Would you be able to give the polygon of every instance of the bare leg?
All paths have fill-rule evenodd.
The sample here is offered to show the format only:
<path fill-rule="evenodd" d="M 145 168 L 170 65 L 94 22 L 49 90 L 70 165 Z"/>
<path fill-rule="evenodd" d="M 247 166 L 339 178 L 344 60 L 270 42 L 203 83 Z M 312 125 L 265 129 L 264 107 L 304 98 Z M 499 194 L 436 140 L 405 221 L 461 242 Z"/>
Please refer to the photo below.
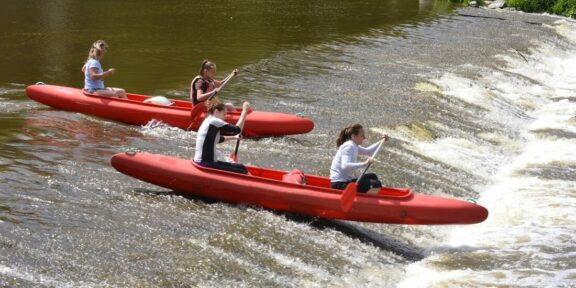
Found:
<path fill-rule="evenodd" d="M 99 90 L 95 91 L 94 95 L 95 94 L 99 96 L 110 97 L 114 97 L 114 92 L 110 90 L 106 89 L 104 90 Z"/>
<path fill-rule="evenodd" d="M 120 88 L 112 88 L 110 87 L 106 89 L 110 89 L 114 93 L 114 97 L 116 97 L 120 98 L 125 99 L 127 98 L 125 90 Z"/>
<path fill-rule="evenodd" d="M 372 188 L 370 189 L 365 193 L 369 194 L 373 194 L 374 195 L 379 194 L 379 193 L 381 190 L 381 188 Z"/>

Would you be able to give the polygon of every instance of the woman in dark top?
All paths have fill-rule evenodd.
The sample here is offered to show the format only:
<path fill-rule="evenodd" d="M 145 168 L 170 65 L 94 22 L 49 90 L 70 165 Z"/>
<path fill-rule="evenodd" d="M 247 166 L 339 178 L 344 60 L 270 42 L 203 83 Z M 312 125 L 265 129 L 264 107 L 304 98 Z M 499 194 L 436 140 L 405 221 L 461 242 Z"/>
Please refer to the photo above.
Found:
<path fill-rule="evenodd" d="M 216 64 L 207 60 L 204 60 L 201 65 L 199 75 L 194 78 L 191 83 L 190 95 L 190 99 L 193 105 L 209 100 L 211 96 L 220 91 L 221 86 L 225 80 L 215 80 L 216 70 Z M 225 106 L 228 111 L 235 111 L 235 106 L 231 103 L 226 103 Z M 228 77 L 234 77 L 238 74 L 238 69 L 234 69 L 232 74 Z"/>
<path fill-rule="evenodd" d="M 240 137 L 241 131 L 244 124 L 247 113 L 250 106 L 248 102 L 244 102 L 242 112 L 238 122 L 234 125 L 225 122 L 227 112 L 226 105 L 217 100 L 211 100 L 208 109 L 209 116 L 205 118 L 198 131 L 197 135 L 195 155 L 193 161 L 202 166 L 239 173 L 247 174 L 247 170 L 242 164 L 219 161 L 216 148 L 216 144 L 229 140 L 236 140 Z"/>

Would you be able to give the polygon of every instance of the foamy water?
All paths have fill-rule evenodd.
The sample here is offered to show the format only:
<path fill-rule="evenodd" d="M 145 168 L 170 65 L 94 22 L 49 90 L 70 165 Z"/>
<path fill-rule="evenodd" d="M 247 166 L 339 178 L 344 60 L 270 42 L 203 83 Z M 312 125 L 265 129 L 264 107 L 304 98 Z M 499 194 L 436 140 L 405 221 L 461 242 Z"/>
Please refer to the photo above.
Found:
<path fill-rule="evenodd" d="M 443 95 L 459 99 L 468 104 L 480 107 L 485 110 L 486 121 L 502 124 L 502 130 L 515 131 L 515 136 L 493 135 L 471 135 L 470 139 L 444 138 L 429 142 L 415 142 L 412 149 L 436 160 L 488 179 L 488 185 L 479 188 L 480 196 L 478 202 L 490 210 L 488 221 L 477 225 L 455 228 L 442 245 L 429 249 L 430 257 L 406 267 L 407 276 L 398 287 L 473 287 L 496 286 L 571 287 L 576 283 L 576 267 L 574 245 L 576 230 L 576 141 L 576 103 L 576 89 L 576 49 L 552 43 L 540 43 L 532 50 L 527 62 L 520 58 L 508 56 L 499 56 L 507 62 L 503 70 L 511 73 L 496 71 L 489 77 L 470 79 L 449 73 L 431 81 L 441 89 Z M 576 24 L 561 19 L 549 27 L 576 46 Z M 481 143 L 487 139 L 496 144 Z"/>

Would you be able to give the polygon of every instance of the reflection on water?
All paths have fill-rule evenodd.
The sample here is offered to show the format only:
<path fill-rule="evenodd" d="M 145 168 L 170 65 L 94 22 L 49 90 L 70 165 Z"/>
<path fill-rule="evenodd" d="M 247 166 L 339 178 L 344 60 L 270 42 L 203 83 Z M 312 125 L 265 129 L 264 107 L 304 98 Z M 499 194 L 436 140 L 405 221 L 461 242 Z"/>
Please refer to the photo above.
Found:
<path fill-rule="evenodd" d="M 79 87 L 83 83 L 80 68 L 87 55 L 91 43 L 97 39 L 105 39 L 110 46 L 109 54 L 102 64 L 106 67 L 115 67 L 118 73 L 107 80 L 108 85 L 122 87 L 135 92 L 151 94 L 160 89 L 186 89 L 195 74 L 202 59 L 208 58 L 218 63 L 221 73 L 231 69 L 253 63 L 286 49 L 301 49 L 307 45 L 334 40 L 341 41 L 366 32 L 370 29 L 417 21 L 447 7 L 429 3 L 437 1 L 301 1 L 220 1 L 216 2 L 172 0 L 166 1 L 132 1 L 128 2 L 104 1 L 89 2 L 62 0 L 49 2 L 36 0 L 22 1 L 11 1 L 3 4 L 3 9 L 11 17 L 0 19 L 0 46 L 3 52 L 0 56 L 0 62 L 5 63 L 0 70 L 0 79 L 20 83 L 33 83 L 40 81 Z"/>

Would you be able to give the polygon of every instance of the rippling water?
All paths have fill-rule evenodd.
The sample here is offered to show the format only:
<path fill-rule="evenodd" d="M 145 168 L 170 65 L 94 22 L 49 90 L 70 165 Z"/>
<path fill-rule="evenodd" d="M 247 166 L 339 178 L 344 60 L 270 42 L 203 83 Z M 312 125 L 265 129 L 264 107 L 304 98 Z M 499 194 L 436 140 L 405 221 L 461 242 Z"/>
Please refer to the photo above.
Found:
<path fill-rule="evenodd" d="M 314 4 L 271 2 L 233 2 L 206 7 L 179 1 L 113 4 L 108 1 L 95 3 L 94 11 L 115 7 L 111 21 L 87 28 L 96 15 L 70 17 L 66 12 L 80 5 L 72 1 L 61 1 L 56 5 L 44 5 L 48 12 L 36 23 L 2 30 L 0 47 L 12 49 L 12 55 L 1 55 L 0 82 L 0 286 L 81 287 L 233 287 L 252 286 L 313 287 L 486 287 L 570 287 L 576 280 L 575 252 L 576 160 L 576 23 L 562 18 L 474 9 L 449 10 L 444 2 L 389 1 L 385 4 L 336 2 L 335 8 L 321 1 Z M 382 153 L 374 170 L 388 186 L 408 186 L 422 193 L 465 199 L 474 198 L 490 210 L 490 218 L 482 224 L 466 226 L 408 226 L 329 221 L 186 197 L 121 175 L 108 164 L 110 156 L 131 147 L 155 153 L 191 157 L 195 135 L 154 122 L 144 127 L 132 127 L 79 114 L 53 110 L 25 98 L 24 86 L 39 80 L 75 87 L 82 79 L 78 71 L 89 44 L 103 34 L 112 48 L 104 63 L 120 70 L 109 82 L 142 93 L 186 97 L 186 88 L 201 58 L 209 57 L 220 63 L 221 75 L 233 67 L 241 67 L 240 81 L 232 82 L 220 96 L 235 101 L 250 100 L 257 109 L 306 114 L 314 119 L 317 127 L 307 135 L 242 141 L 239 157 L 244 163 L 286 169 L 297 167 L 311 173 L 326 175 L 335 149 L 334 138 L 340 128 L 356 121 L 370 128 L 370 141 L 387 132 L 394 138 Z M 205 22 L 193 18 L 192 6 L 238 20 L 231 31 L 260 31 L 261 38 L 253 33 L 223 35 L 227 47 L 201 29 L 182 29 L 188 20 L 198 26 Z M 6 5 L 19 13 L 36 0 Z M 228 22 L 220 15 L 213 29 L 225 32 Z M 207 46 L 194 46 L 196 37 L 208 37 Z M 286 16 L 263 17 L 279 8 Z M 16 18 L 2 17 L 3 25 L 20 22 Z M 233 150 L 232 144 L 223 144 L 222 151 Z M 198 55 L 181 55 L 185 48 Z M 189 62 L 191 67 L 170 68 Z M 62 46 L 45 45 L 53 40 Z"/>

